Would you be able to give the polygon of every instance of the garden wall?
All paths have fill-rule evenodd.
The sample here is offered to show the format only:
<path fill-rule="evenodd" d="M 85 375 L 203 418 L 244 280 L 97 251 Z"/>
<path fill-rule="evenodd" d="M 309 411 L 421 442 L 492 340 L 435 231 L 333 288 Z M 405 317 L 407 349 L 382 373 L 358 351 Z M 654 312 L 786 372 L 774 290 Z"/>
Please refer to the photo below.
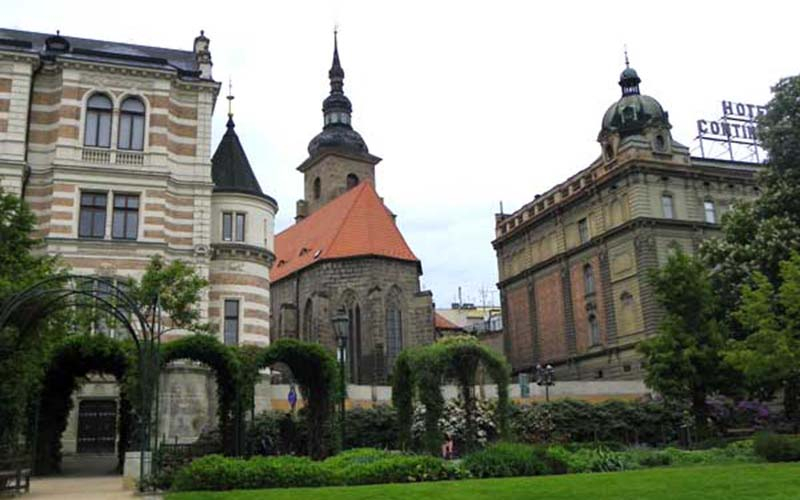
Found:
<path fill-rule="evenodd" d="M 651 394 L 642 381 L 566 381 L 558 382 L 550 388 L 550 399 L 570 398 L 590 402 L 599 402 L 611 399 L 634 400 Z M 347 407 L 371 407 L 375 405 L 391 403 L 391 386 L 350 385 L 348 387 Z M 290 406 L 287 399 L 291 385 L 262 383 L 256 389 L 256 412 L 272 409 L 277 410 L 288 410 Z M 528 384 L 529 392 L 528 397 L 522 398 L 520 384 L 510 384 L 509 389 L 510 398 L 517 403 L 545 401 L 545 388 L 533 383 Z M 495 385 L 483 385 L 476 388 L 479 396 L 491 399 L 496 398 L 497 391 Z M 443 386 L 444 397 L 449 400 L 458 396 L 457 387 L 453 385 Z M 298 394 L 298 405 L 302 404 Z"/>

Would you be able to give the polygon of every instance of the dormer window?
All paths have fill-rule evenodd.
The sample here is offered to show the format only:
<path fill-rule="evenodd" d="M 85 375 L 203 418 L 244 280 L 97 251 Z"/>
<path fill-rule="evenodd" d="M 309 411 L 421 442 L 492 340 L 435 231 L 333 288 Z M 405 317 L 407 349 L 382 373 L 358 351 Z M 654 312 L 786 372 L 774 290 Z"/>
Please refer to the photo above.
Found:
<path fill-rule="evenodd" d="M 123 101 L 120 110 L 118 145 L 119 149 L 142 151 L 144 148 L 145 108 L 144 104 L 140 99 L 133 97 L 129 97 Z"/>
<path fill-rule="evenodd" d="M 665 152 L 667 148 L 666 140 L 662 134 L 658 134 L 655 138 L 655 150 L 659 152 Z"/>
<path fill-rule="evenodd" d="M 84 142 L 84 146 L 109 148 L 111 144 L 112 102 L 110 98 L 102 94 L 94 94 L 87 102 L 87 106 L 85 132 Z"/>
<path fill-rule="evenodd" d="M 347 175 L 346 181 L 346 185 L 348 190 L 351 189 L 359 184 L 359 179 L 356 175 L 351 173 Z"/>

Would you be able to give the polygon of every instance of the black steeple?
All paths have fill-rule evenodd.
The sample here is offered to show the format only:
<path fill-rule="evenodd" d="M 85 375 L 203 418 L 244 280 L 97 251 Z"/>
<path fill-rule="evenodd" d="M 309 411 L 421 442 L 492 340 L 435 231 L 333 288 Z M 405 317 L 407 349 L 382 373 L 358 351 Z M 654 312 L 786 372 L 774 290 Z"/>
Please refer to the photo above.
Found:
<path fill-rule="evenodd" d="M 236 192 L 250 194 L 272 200 L 264 194 L 255 176 L 236 132 L 231 104 L 234 97 L 231 92 L 229 82 L 229 94 L 227 98 L 229 103 L 228 120 L 226 125 L 227 129 L 220 142 L 212 158 L 212 177 L 215 192 Z"/>
<path fill-rule="evenodd" d="M 323 131 L 319 134 L 309 143 L 308 152 L 312 157 L 324 150 L 337 150 L 353 154 L 368 154 L 368 149 L 363 139 L 351 126 L 351 120 L 352 106 L 343 89 L 345 73 L 341 65 L 338 49 L 338 33 L 334 30 L 334 48 L 332 65 L 328 73 L 330 85 L 330 92 L 323 102 L 323 110 L 324 122 Z"/>

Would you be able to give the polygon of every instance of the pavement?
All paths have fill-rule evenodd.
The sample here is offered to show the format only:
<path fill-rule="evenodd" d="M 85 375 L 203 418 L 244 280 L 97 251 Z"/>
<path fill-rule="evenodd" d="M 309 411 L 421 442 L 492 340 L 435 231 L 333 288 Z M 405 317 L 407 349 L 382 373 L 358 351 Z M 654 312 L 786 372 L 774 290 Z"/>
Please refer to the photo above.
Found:
<path fill-rule="evenodd" d="M 30 494 L 20 498 L 24 499 L 75 500 L 116 500 L 137 498 L 141 500 L 156 500 L 162 498 L 158 495 L 140 496 L 134 491 L 124 488 L 122 476 L 114 471 L 116 464 L 116 457 L 112 455 L 95 455 L 91 456 L 66 456 L 62 462 L 62 474 L 32 478 Z"/>

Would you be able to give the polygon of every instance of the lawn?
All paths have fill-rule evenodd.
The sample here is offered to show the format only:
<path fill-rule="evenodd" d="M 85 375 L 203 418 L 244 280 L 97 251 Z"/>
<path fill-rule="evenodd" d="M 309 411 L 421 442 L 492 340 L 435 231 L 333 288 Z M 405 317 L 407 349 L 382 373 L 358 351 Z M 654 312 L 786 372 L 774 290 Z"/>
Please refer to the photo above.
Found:
<path fill-rule="evenodd" d="M 256 500 L 397 500 L 420 499 L 453 500 L 570 500 L 589 497 L 593 500 L 749 500 L 796 500 L 800 498 L 800 463 L 782 464 L 758 464 L 689 467 L 685 468 L 662 468 L 616 473 L 590 474 L 574 474 L 553 476 L 435 482 L 411 484 L 393 484 L 369 486 L 259 490 L 241 490 L 229 492 L 193 492 L 169 494 L 167 500 Z"/>

